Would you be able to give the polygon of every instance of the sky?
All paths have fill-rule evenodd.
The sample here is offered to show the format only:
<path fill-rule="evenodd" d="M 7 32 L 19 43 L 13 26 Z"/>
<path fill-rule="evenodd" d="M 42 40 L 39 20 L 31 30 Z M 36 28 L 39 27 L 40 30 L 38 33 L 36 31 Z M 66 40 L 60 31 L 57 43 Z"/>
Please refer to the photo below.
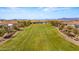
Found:
<path fill-rule="evenodd" d="M 79 18 L 79 8 L 77 7 L 0 7 L 0 19 L 52 19 L 65 18 Z"/>

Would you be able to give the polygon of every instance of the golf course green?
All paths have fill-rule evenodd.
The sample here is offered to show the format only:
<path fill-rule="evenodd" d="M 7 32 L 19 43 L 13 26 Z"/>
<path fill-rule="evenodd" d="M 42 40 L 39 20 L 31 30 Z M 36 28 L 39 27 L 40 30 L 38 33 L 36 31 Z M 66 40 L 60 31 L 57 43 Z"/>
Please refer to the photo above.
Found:
<path fill-rule="evenodd" d="M 30 25 L 30 26 L 23 29 L 23 31 L 18 32 L 17 35 L 6 42 L 4 44 L 0 45 L 0 50 L 3 51 L 75 51 L 79 50 L 79 46 L 77 46 L 65 40 L 65 38 L 62 38 L 60 35 L 60 34 L 55 27 L 54 27 L 49 24 L 34 24 Z"/>

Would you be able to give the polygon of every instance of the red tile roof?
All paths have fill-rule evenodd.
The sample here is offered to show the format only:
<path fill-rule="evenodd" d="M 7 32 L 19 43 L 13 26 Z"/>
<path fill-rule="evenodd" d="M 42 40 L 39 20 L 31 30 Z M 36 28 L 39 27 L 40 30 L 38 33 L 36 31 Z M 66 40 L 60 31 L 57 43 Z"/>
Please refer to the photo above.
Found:
<path fill-rule="evenodd" d="M 0 21 L 0 24 L 16 24 L 18 22 L 16 21 Z"/>
<path fill-rule="evenodd" d="M 65 21 L 62 23 L 72 25 L 74 24 L 79 25 L 79 20 L 76 21 L 76 20 L 72 21 Z"/>

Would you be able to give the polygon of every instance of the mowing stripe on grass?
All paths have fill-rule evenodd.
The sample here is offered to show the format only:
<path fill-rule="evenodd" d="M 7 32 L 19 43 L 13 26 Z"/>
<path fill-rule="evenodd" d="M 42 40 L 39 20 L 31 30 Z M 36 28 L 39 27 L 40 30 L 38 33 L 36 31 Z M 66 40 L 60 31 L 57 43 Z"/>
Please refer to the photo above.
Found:
<path fill-rule="evenodd" d="M 51 26 L 50 24 L 34 24 L 29 27 L 27 28 L 24 28 L 24 30 L 20 32 L 13 38 L 10 38 L 12 39 L 8 41 L 2 45 L 0 45 L 0 50 L 16 51 L 71 51 L 76 50 L 74 51 L 79 50 L 79 46 L 77 46 L 65 40 L 65 38 L 62 38 L 56 28 Z"/>

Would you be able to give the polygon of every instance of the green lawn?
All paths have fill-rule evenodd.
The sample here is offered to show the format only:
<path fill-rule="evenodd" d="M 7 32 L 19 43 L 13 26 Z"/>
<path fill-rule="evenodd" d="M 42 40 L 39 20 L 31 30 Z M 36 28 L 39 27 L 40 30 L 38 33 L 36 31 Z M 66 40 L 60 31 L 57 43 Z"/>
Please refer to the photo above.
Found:
<path fill-rule="evenodd" d="M 29 27 L 24 29 L 24 30 L 20 32 L 13 38 L 2 45 L 0 45 L 0 50 L 6 50 L 10 51 L 8 50 L 13 51 L 59 51 L 57 50 L 62 51 L 71 51 L 76 50 L 74 51 L 79 50 L 79 47 L 65 40 L 64 38 L 60 37 L 60 35 L 57 31 L 57 29 L 48 24 L 36 24 L 29 26 Z"/>

